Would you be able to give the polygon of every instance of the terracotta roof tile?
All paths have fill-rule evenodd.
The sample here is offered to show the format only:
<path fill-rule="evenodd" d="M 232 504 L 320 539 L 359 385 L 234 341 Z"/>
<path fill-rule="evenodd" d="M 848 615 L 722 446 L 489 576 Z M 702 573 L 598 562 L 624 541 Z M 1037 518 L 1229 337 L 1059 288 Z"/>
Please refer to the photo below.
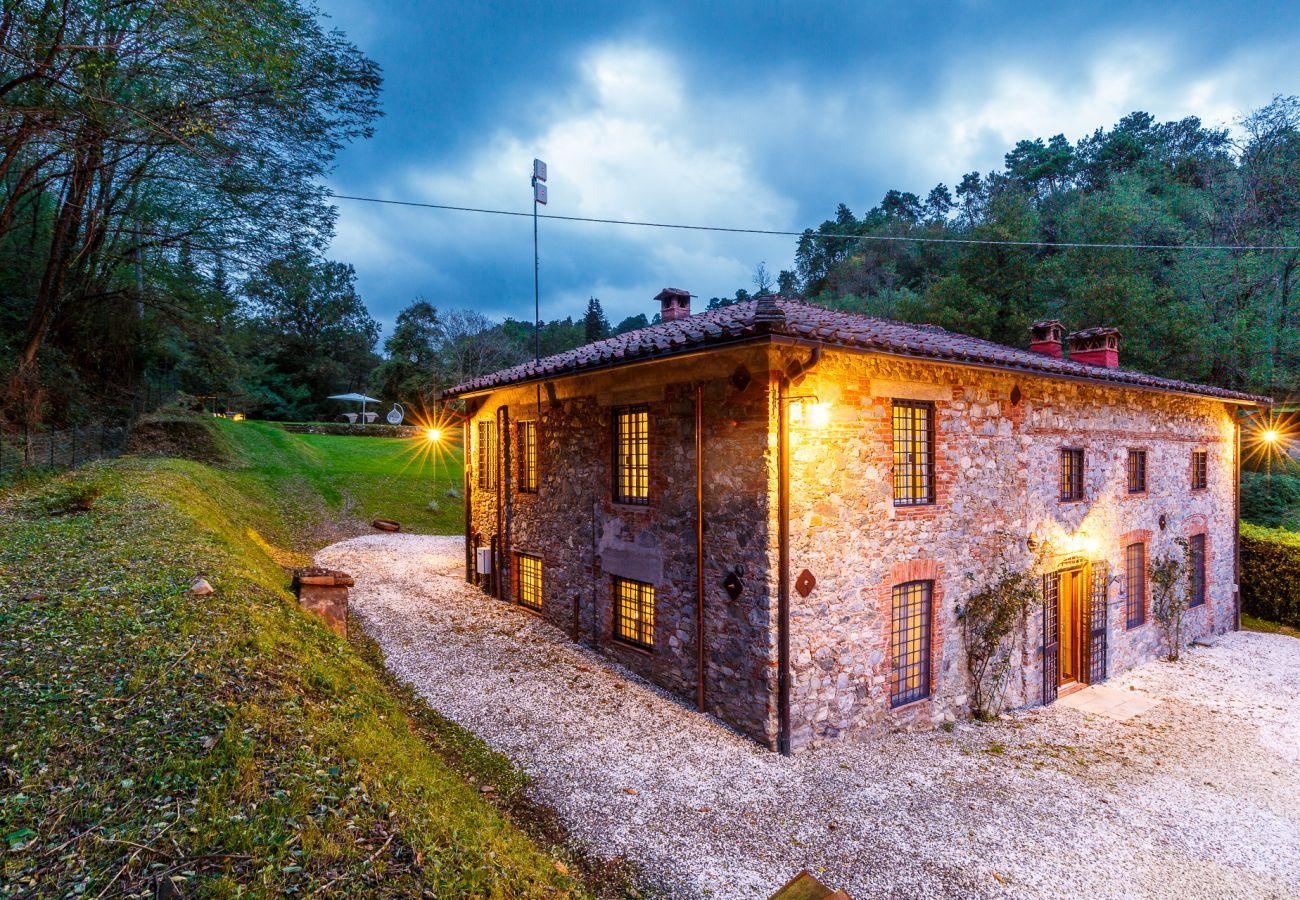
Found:
<path fill-rule="evenodd" d="M 470 380 L 443 392 L 445 399 L 543 377 L 553 377 L 689 351 L 748 337 L 772 335 L 821 340 L 834 345 L 872 350 L 918 358 L 951 361 L 1213 397 L 1267 405 L 1269 398 L 1121 369 L 1062 359 L 947 331 L 937 326 L 908 324 L 829 309 L 787 299 L 777 299 L 776 304 L 785 317 L 755 321 L 757 301 L 748 301 L 655 325 Z"/>

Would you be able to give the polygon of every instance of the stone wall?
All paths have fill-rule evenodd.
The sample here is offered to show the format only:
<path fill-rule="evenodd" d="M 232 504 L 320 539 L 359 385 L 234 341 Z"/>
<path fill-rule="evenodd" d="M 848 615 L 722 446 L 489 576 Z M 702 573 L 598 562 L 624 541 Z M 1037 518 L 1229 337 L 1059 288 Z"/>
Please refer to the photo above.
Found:
<path fill-rule="evenodd" d="M 769 411 L 766 350 L 757 349 L 626 369 L 556 382 L 553 396 L 534 385 L 494 392 L 470 419 L 468 448 L 471 531 L 487 547 L 499 533 L 506 535 L 503 552 L 535 554 L 543 560 L 543 616 L 576 639 L 594 645 L 634 671 L 694 704 L 698 677 L 695 520 L 695 384 L 703 385 L 706 711 L 769 747 L 776 741 L 774 596 L 767 565 L 772 553 L 768 501 L 772 462 L 767 446 Z M 618 407 L 645 404 L 651 421 L 651 503 L 643 506 L 612 501 L 612 414 Z M 655 647 L 649 652 L 613 638 L 612 578 L 616 575 L 655 585 Z M 477 487 L 477 423 L 498 420 L 504 407 L 509 441 L 498 439 L 498 490 L 484 492 Z M 517 491 L 518 421 L 538 421 L 539 490 L 532 494 Z M 743 581 L 743 591 L 734 601 L 722 585 L 732 571 Z M 509 573 L 502 580 L 508 600 L 512 595 Z"/>
<path fill-rule="evenodd" d="M 1208 400 L 877 356 L 828 351 L 797 391 L 831 404 L 831 423 L 817 429 L 806 415 L 791 425 L 791 570 L 810 569 L 818 584 L 806 600 L 792 593 L 793 744 L 805 747 L 883 728 L 925 727 L 967 714 L 969 689 L 955 611 L 1001 553 L 1027 567 L 1034 562 L 1026 541 L 1031 533 L 1048 547 L 1043 565 L 1050 570 L 1068 556 L 1109 564 L 1109 675 L 1164 653 L 1154 618 L 1131 630 L 1125 627 L 1124 544 L 1145 535 L 1149 557 L 1176 550 L 1175 537 L 1206 533 L 1208 550 L 1208 603 L 1192 612 L 1187 637 L 1228 630 L 1233 619 L 1233 429 L 1230 407 Z M 920 573 L 935 582 L 931 698 L 891 710 L 890 614 L 892 586 Z M 931 400 L 936 414 L 936 503 L 897 509 L 892 500 L 891 399 Z M 1042 619 L 1036 610 L 1026 627 L 1010 689 L 1011 705 L 1038 703 L 1042 697 Z M 1082 447 L 1085 452 L 1085 501 L 1063 504 L 1058 498 L 1061 448 Z M 1126 491 L 1125 462 L 1129 447 L 1148 451 L 1148 491 L 1133 497 Z M 1209 451 L 1209 489 L 1191 491 L 1190 466 L 1193 449 Z M 790 350 L 790 358 L 805 358 L 807 352 Z"/>

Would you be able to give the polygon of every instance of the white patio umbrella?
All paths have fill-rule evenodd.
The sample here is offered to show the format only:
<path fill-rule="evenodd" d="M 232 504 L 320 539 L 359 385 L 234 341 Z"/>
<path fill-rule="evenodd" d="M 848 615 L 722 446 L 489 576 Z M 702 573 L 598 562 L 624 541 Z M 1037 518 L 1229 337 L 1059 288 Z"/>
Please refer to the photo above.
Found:
<path fill-rule="evenodd" d="M 367 403 L 380 403 L 380 400 L 355 392 L 346 394 L 332 395 L 327 398 L 346 401 L 360 402 L 362 405 L 361 421 L 365 423 L 365 407 Z"/>

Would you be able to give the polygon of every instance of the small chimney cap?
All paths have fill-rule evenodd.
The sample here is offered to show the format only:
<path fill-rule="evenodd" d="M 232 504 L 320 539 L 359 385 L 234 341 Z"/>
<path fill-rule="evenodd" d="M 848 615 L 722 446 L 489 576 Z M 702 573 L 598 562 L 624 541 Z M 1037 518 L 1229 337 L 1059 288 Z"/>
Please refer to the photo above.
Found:
<path fill-rule="evenodd" d="M 1086 339 L 1107 336 L 1111 336 L 1118 337 L 1122 336 L 1120 330 L 1114 327 L 1099 326 L 1081 330 L 1070 333 L 1068 337 L 1073 340 L 1081 338 Z"/>
<path fill-rule="evenodd" d="M 675 300 L 687 299 L 693 296 L 696 296 L 683 289 L 678 288 L 664 287 L 654 299 L 661 301 L 668 299 Z"/>

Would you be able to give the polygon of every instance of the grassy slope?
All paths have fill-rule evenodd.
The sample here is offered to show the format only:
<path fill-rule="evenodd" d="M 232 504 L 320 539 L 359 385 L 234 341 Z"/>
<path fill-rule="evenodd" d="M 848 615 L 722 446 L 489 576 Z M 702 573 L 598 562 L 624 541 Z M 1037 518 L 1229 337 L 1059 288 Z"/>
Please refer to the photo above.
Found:
<path fill-rule="evenodd" d="M 463 524 L 459 493 L 463 484 L 463 468 L 459 446 L 434 451 L 425 441 L 415 439 L 293 434 L 266 423 L 217 420 L 211 423 L 234 443 L 249 474 L 272 491 L 308 486 L 313 497 L 323 498 L 332 512 L 351 515 L 367 522 L 377 516 L 398 520 L 406 530 L 424 533 L 461 533 Z M 437 501 L 438 510 L 429 510 L 430 499 Z"/>
<path fill-rule="evenodd" d="M 232 471 L 172 458 L 127 458 L 56 479 L 36 480 L 0 491 L 0 836 L 0 895 L 151 892 L 161 879 L 178 879 L 187 896 L 320 895 L 554 896 L 580 890 L 549 856 L 481 798 L 471 779 L 507 800 L 522 785 L 518 773 L 466 733 L 410 701 L 362 653 L 295 609 L 281 564 L 300 562 L 282 510 L 302 503 L 312 490 L 349 483 L 271 430 L 230 424 L 226 441 L 255 466 Z M 90 512 L 52 516 L 38 510 L 38 503 L 90 479 L 105 492 Z M 218 590 L 202 601 L 186 595 L 189 579 L 201 571 Z M 325 457 L 339 450 L 305 444 Z"/>
<path fill-rule="evenodd" d="M 1253 631 L 1280 634 L 1293 637 L 1300 638 L 1300 629 L 1296 629 L 1283 624 L 1255 617 L 1245 613 L 1241 613 L 1241 624 L 1243 629 Z"/>

